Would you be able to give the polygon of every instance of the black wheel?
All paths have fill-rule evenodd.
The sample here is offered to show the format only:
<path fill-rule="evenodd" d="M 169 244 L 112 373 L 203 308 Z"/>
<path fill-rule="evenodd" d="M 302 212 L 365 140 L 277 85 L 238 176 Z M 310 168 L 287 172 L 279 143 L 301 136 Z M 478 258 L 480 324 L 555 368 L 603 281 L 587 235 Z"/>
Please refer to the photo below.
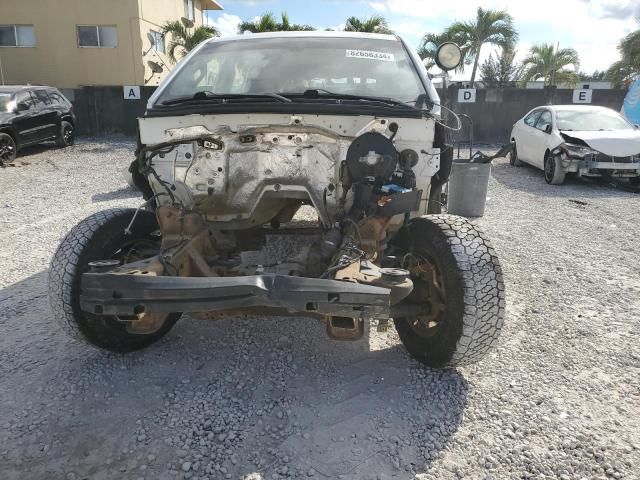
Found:
<path fill-rule="evenodd" d="M 159 248 L 159 238 L 153 234 L 158 228 L 156 217 L 151 212 L 140 211 L 129 235 L 123 233 L 134 215 L 135 209 L 113 209 L 96 213 L 85 219 L 75 226 L 62 241 L 51 262 L 49 274 L 49 297 L 54 316 L 59 320 L 71 336 L 85 341 L 97 347 L 116 352 L 123 353 L 145 348 L 163 337 L 173 326 L 180 317 L 180 314 L 165 315 L 164 320 L 160 319 L 159 327 L 151 333 L 136 333 L 133 322 L 111 316 L 90 314 L 80 309 L 81 274 L 89 270 L 88 263 L 95 260 L 114 259 L 127 263 L 156 255 Z"/>
<path fill-rule="evenodd" d="M 517 149 L 515 142 L 511 142 L 513 143 L 513 148 L 509 153 L 509 161 L 510 165 L 515 166 L 520 166 L 522 165 L 522 161 L 518 158 Z"/>
<path fill-rule="evenodd" d="M 629 178 L 629 183 L 633 186 L 640 186 L 640 177 L 631 177 L 633 178 Z"/>
<path fill-rule="evenodd" d="M 8 164 L 14 161 L 16 157 L 17 150 L 15 141 L 12 136 L 6 133 L 0 133 L 0 164 Z"/>
<path fill-rule="evenodd" d="M 60 147 L 65 147 L 73 145 L 75 140 L 74 126 L 70 122 L 66 121 L 62 121 L 61 123 L 59 135 L 56 139 L 56 145 Z"/>
<path fill-rule="evenodd" d="M 566 177 L 566 173 L 560 164 L 558 159 L 552 155 L 548 155 L 545 159 L 544 166 L 544 174 L 545 180 L 548 184 L 555 185 L 559 185 L 563 183 Z"/>
<path fill-rule="evenodd" d="M 474 225 L 464 218 L 452 215 L 433 215 L 413 219 L 403 234 L 403 267 L 410 270 L 415 289 L 403 302 L 422 305 L 424 313 L 409 317 L 394 318 L 395 326 L 401 340 L 411 355 L 420 362 L 430 367 L 451 367 L 469 364 L 480 360 L 496 343 L 504 322 L 505 296 L 502 272 L 497 256 L 485 235 Z"/>

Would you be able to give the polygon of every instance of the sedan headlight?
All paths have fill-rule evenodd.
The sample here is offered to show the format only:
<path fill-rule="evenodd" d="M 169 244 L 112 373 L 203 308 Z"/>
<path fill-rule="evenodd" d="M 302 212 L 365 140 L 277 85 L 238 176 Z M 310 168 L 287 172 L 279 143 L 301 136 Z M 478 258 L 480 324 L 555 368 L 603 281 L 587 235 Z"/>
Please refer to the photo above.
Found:
<path fill-rule="evenodd" d="M 568 143 L 563 143 L 557 148 L 561 151 L 565 153 L 568 157 L 577 158 L 583 158 L 589 155 L 596 154 L 596 151 L 586 146 Z"/>

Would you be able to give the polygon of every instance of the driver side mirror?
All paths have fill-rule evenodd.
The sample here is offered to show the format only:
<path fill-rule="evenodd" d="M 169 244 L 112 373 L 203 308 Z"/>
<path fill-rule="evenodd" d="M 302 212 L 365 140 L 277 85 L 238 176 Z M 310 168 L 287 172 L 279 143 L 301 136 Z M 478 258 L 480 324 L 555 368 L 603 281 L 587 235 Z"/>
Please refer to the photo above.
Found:
<path fill-rule="evenodd" d="M 18 102 L 16 106 L 15 111 L 17 113 L 23 111 L 29 110 L 30 107 L 29 106 L 26 102 Z"/>
<path fill-rule="evenodd" d="M 544 131 L 545 133 L 550 134 L 552 132 L 552 128 L 551 124 L 549 124 L 545 126 Z"/>
<path fill-rule="evenodd" d="M 640 125 L 637 124 L 633 124 L 633 126 L 636 130 L 640 130 Z"/>

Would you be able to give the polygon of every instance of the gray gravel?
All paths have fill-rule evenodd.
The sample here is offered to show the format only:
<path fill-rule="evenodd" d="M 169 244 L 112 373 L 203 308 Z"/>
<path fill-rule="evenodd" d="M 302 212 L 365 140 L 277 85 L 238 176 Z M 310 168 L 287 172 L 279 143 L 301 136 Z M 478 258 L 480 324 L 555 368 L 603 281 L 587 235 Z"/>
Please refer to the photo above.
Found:
<path fill-rule="evenodd" d="M 405 354 L 393 329 L 383 335 L 372 330 L 361 342 L 339 343 L 328 339 L 318 321 L 296 318 L 243 318 L 211 322 L 183 319 L 164 340 L 145 351 L 119 357 L 69 341 L 51 318 L 45 287 L 47 264 L 61 237 L 80 219 L 98 210 L 119 206 L 136 206 L 139 198 L 126 185 L 120 173 L 131 159 L 133 146 L 128 140 L 81 140 L 67 151 L 41 147 L 27 151 L 19 160 L 30 164 L 0 170 L 0 329 L 0 479 L 155 479 L 206 478 L 211 479 L 334 478 L 361 479 L 546 478 L 551 479 L 640 478 L 640 352 L 639 341 L 640 283 L 637 256 L 640 233 L 640 196 L 578 181 L 559 187 L 546 186 L 541 171 L 497 161 L 491 181 L 486 216 L 480 220 L 502 259 L 508 294 L 507 322 L 499 347 L 477 366 L 439 372 L 420 367 Z M 271 246 L 274 255 L 282 250 L 276 240 Z"/>

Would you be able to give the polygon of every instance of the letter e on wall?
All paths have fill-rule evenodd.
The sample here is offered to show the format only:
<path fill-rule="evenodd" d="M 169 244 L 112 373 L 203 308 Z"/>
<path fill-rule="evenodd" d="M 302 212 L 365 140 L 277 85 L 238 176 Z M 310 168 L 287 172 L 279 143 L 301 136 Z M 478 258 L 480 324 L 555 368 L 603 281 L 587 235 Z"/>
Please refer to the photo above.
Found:
<path fill-rule="evenodd" d="M 592 89 L 574 89 L 573 92 L 573 103 L 584 103 L 588 104 L 592 103 Z"/>

